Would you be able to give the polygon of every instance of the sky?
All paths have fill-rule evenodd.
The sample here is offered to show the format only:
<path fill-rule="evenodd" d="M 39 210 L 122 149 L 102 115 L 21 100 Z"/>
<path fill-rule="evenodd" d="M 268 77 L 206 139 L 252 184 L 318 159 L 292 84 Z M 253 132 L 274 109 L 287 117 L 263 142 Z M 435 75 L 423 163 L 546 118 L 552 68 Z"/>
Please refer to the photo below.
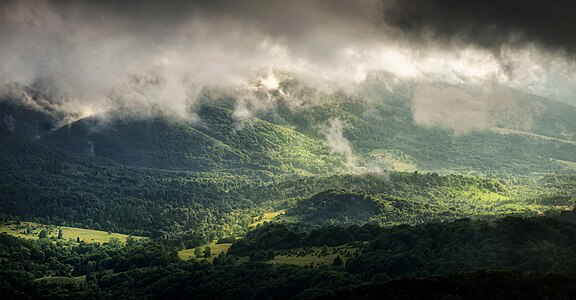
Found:
<path fill-rule="evenodd" d="M 510 0 L 243 0 L 95 1 L 3 0 L 0 6 L 0 85 L 15 83 L 36 87 L 57 98 L 61 109 L 89 114 L 114 106 L 146 105 L 178 113 L 183 111 L 205 86 L 243 89 L 257 81 L 265 90 L 278 88 L 277 73 L 292 74 L 317 89 L 340 89 L 352 91 L 372 72 L 387 71 L 399 77 L 423 82 L 436 81 L 451 83 L 496 83 L 576 105 L 576 5 L 575 1 Z"/>

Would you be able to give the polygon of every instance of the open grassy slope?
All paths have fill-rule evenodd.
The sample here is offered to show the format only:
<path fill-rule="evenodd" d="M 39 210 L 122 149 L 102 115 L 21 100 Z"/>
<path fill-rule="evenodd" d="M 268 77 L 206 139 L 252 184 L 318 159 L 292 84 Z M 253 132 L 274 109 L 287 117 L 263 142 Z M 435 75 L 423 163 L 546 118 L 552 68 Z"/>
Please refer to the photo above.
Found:
<path fill-rule="evenodd" d="M 220 253 L 228 251 L 232 243 L 223 243 L 219 244 L 215 243 L 211 243 L 211 244 L 199 246 L 194 248 L 182 250 L 178 251 L 178 257 L 183 260 L 198 259 L 205 259 L 212 262 L 216 256 L 217 258 Z M 200 251 L 204 251 L 206 247 L 209 247 L 211 252 L 211 256 L 207 258 L 203 257 L 197 258 L 195 254 L 196 249 L 200 249 Z"/>
<path fill-rule="evenodd" d="M 62 230 L 62 240 L 67 240 L 75 242 L 78 239 L 83 242 L 88 243 L 103 243 L 110 242 L 111 239 L 117 239 L 120 243 L 125 243 L 129 235 L 91 229 L 63 226 L 45 225 L 32 222 L 22 222 L 18 223 L 11 223 L 0 225 L 0 233 L 6 233 L 18 237 L 35 240 L 39 239 L 40 230 L 46 230 L 48 234 L 48 238 L 58 238 L 59 230 Z M 133 236 L 136 240 L 142 239 L 145 237 Z"/>

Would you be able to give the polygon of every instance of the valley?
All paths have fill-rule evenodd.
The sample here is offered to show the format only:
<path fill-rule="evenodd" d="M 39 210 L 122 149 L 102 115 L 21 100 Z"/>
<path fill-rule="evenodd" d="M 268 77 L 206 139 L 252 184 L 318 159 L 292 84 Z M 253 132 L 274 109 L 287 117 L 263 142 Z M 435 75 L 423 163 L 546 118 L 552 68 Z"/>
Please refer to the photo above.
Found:
<path fill-rule="evenodd" d="M 437 126 L 424 126 L 415 122 L 407 99 L 377 99 L 340 93 L 303 95 L 329 99 L 294 112 L 278 98 L 276 113 L 256 112 L 250 117 L 237 118 L 234 100 L 205 90 L 204 103 L 196 107 L 197 118 L 193 120 L 161 113 L 145 119 L 127 115 L 92 116 L 59 126 L 24 122 L 42 113 L 14 103 L 5 102 L 2 113 L 28 128 L 24 131 L 3 130 L 0 136 L 0 218 L 3 224 L 0 230 L 0 273 L 8 277 L 11 295 L 38 295 L 56 287 L 67 297 L 178 297 L 170 291 L 181 290 L 183 295 L 243 295 L 256 299 L 284 288 L 286 296 L 305 298 L 324 295 L 335 288 L 354 288 L 360 284 L 393 282 L 396 278 L 440 276 L 490 269 L 502 270 L 513 267 L 521 271 L 565 273 L 573 264 L 569 258 L 574 249 L 568 238 L 573 229 L 573 211 L 576 201 L 575 145 L 571 140 L 545 135 L 546 129 L 534 126 L 533 132 L 500 128 L 459 133 Z M 300 82 L 282 82 L 287 90 L 301 88 Z M 238 275 L 243 278 L 240 286 L 230 285 Z M 566 119 L 562 126 L 570 127 L 573 121 Z"/>
<path fill-rule="evenodd" d="M 393 300 L 480 299 L 576 299 L 576 1 L 512 0 L 168 0 L 110 1 L 0 0 L 0 298 L 8 300 L 220 300 L 389 299 Z"/>

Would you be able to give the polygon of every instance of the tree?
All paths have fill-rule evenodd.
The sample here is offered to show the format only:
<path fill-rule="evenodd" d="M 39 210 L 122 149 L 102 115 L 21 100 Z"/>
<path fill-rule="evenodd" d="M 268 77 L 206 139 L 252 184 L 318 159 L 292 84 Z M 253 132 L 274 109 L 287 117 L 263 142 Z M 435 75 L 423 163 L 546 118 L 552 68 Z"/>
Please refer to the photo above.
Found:
<path fill-rule="evenodd" d="M 39 238 L 41 239 L 45 239 L 48 238 L 48 231 L 46 229 L 42 229 L 39 234 Z"/>
<path fill-rule="evenodd" d="M 339 254 L 333 261 L 333 266 L 338 267 L 342 266 L 343 265 L 343 261 L 340 257 Z"/>
<path fill-rule="evenodd" d="M 59 228 L 58 233 L 58 239 L 62 239 L 63 237 L 63 232 L 61 228 Z"/>
<path fill-rule="evenodd" d="M 202 250 L 198 247 L 194 249 L 194 254 L 196 258 L 201 258 L 203 255 Z"/>
<path fill-rule="evenodd" d="M 137 243 L 136 242 L 135 238 L 131 235 L 129 235 L 126 240 L 126 245 L 129 247 L 133 246 Z"/>
<path fill-rule="evenodd" d="M 120 242 L 119 238 L 113 237 L 111 237 L 108 242 L 108 246 L 112 248 L 119 249 L 122 247 L 122 243 Z"/>
<path fill-rule="evenodd" d="M 211 257 L 211 250 L 209 246 L 206 246 L 203 253 L 204 253 L 204 257 L 207 258 Z"/>

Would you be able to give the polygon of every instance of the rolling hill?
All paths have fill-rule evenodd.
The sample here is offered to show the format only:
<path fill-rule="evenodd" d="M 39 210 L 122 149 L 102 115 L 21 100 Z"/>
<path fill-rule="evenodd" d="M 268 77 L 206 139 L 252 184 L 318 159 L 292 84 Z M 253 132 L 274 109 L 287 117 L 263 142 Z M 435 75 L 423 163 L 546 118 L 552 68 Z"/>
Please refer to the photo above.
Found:
<path fill-rule="evenodd" d="M 239 120 L 233 117 L 232 112 L 218 107 L 204 106 L 199 111 L 200 121 L 193 122 L 162 115 L 149 119 L 136 118 L 104 120 L 96 118 L 83 119 L 43 135 L 41 140 L 44 144 L 71 152 L 106 157 L 120 164 L 154 168 L 199 171 L 228 171 L 246 175 L 251 170 L 292 174 L 301 172 L 308 173 L 328 173 L 339 169 L 342 165 L 342 159 L 330 156 L 325 146 L 321 142 L 290 129 L 257 119 Z"/>
<path fill-rule="evenodd" d="M 297 80 L 284 83 L 284 91 L 288 96 L 278 97 L 275 111 L 256 114 L 261 118 L 293 128 L 307 135 L 324 138 L 320 129 L 336 120 L 342 124 L 341 136 L 351 144 L 361 170 L 380 169 L 395 169 L 394 165 L 411 165 L 417 170 L 443 173 L 472 174 L 487 177 L 511 178 L 519 176 L 538 176 L 555 173 L 572 173 L 576 171 L 557 161 L 576 162 L 576 146 L 573 142 L 576 129 L 576 107 L 501 86 L 485 86 L 429 84 L 430 88 L 421 92 L 418 84 L 385 77 L 370 80 L 354 93 L 334 92 L 324 92 L 307 89 Z M 431 92 L 430 97 L 441 98 L 424 104 L 433 108 L 431 115 L 420 116 L 418 98 L 426 98 L 426 94 L 416 97 L 417 93 Z M 305 104 L 295 108 L 290 106 L 295 96 Z M 453 97 L 450 103 L 440 103 L 443 97 Z"/>

